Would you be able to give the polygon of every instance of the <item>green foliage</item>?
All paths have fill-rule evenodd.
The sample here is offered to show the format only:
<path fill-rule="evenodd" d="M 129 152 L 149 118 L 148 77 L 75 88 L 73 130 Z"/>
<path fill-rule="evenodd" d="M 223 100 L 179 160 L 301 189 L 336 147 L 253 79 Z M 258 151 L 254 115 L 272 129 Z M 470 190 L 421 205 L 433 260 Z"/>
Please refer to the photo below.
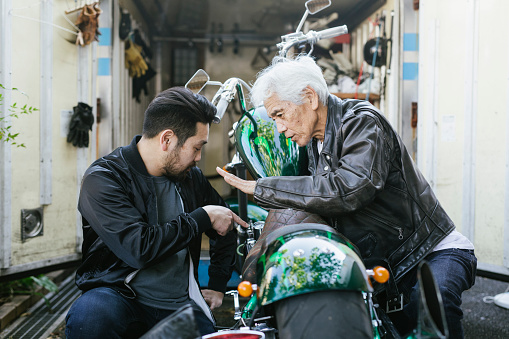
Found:
<path fill-rule="evenodd" d="M 58 291 L 58 286 L 46 276 L 42 274 L 38 276 L 32 276 L 25 278 L 17 280 L 0 283 L 0 299 L 9 299 L 16 295 L 37 295 L 43 298 L 49 310 L 51 311 L 51 309 L 49 301 L 43 293 L 37 291 L 39 286 L 45 289 L 50 292 L 57 293 Z"/>
<path fill-rule="evenodd" d="M 2 104 L 3 106 L 3 95 L 0 93 L 0 142 L 5 142 L 9 143 L 14 146 L 19 147 L 26 147 L 23 143 L 19 143 L 14 140 L 18 137 L 19 133 L 14 132 L 10 129 L 13 127 L 9 124 L 11 123 L 5 124 L 4 121 L 8 118 L 19 118 L 20 115 L 26 114 L 30 114 L 39 110 L 31 106 L 23 105 L 25 106 L 19 106 L 16 102 L 12 104 L 7 108 L 7 112 L 5 114 L 1 109 Z M 28 97 L 24 92 L 20 91 L 16 88 L 9 89 L 18 92 Z M 7 90 L 1 83 L 0 88 Z"/>
<path fill-rule="evenodd" d="M 33 281 L 36 284 L 42 287 L 51 292 L 58 292 L 58 286 L 51 280 L 46 276 L 44 275 L 39 275 L 38 277 L 32 276 L 30 277 Z"/>

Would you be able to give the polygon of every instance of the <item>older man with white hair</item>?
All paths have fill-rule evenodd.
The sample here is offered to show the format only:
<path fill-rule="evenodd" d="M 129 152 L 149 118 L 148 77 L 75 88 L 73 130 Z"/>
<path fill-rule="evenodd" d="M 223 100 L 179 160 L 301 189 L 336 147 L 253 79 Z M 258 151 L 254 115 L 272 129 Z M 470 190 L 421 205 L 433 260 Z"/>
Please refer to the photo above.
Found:
<path fill-rule="evenodd" d="M 414 163 L 400 137 L 378 109 L 368 102 L 359 100 L 342 100 L 330 94 L 320 68 L 310 56 L 300 56 L 295 59 L 278 58 L 259 74 L 250 95 L 255 106 L 263 103 L 269 116 L 275 121 L 278 131 L 299 145 L 307 147 L 309 175 L 290 177 L 271 177 L 250 181 L 243 180 L 218 168 L 226 182 L 249 194 L 262 206 L 273 208 L 293 208 L 320 215 L 357 246 L 367 266 L 381 264 L 392 272 L 389 283 L 375 287 L 375 296 L 378 302 L 385 308 L 402 336 L 416 327 L 419 295 L 417 279 L 417 266 L 423 259 L 429 263 L 442 296 L 450 338 L 463 338 L 461 295 L 474 284 L 477 264 L 472 243 L 457 231 L 454 224 L 438 201 L 430 186 Z"/>

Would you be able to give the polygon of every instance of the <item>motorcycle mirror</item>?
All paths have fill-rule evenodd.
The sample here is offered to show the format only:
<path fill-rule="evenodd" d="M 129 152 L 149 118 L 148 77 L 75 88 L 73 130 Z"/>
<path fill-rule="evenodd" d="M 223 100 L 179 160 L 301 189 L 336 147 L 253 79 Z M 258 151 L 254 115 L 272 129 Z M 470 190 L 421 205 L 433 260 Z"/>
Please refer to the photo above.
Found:
<path fill-rule="evenodd" d="M 299 23 L 295 33 L 301 32 L 300 31 L 304 23 L 307 18 L 308 14 L 315 14 L 331 5 L 331 0 L 308 0 L 305 4 L 306 10 L 300 22 Z"/>
<path fill-rule="evenodd" d="M 418 337 L 437 338 L 444 339 L 449 337 L 448 329 L 441 295 L 430 267 L 428 263 L 424 261 L 419 264 L 417 275 L 419 284 L 420 296 L 418 314 L 418 318 L 417 333 Z"/>
<path fill-rule="evenodd" d="M 331 0 L 310 0 L 305 3 L 305 6 L 307 10 L 310 14 L 315 14 L 320 11 L 330 6 L 331 4 Z"/>
<path fill-rule="evenodd" d="M 193 93 L 198 94 L 206 85 L 209 82 L 210 78 L 208 74 L 202 69 L 199 69 L 189 80 L 185 85 L 185 88 L 190 89 Z"/>

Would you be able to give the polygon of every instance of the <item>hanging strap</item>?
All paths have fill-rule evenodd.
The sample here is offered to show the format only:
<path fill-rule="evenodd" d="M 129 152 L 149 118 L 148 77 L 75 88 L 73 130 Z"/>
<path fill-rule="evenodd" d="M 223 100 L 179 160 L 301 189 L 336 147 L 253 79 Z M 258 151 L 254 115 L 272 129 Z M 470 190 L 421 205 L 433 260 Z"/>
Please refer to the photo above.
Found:
<path fill-rule="evenodd" d="M 387 299 L 385 311 L 386 313 L 390 313 L 399 311 L 403 309 L 403 294 L 399 293 L 395 279 L 392 271 L 389 265 L 387 263 L 386 267 L 389 272 L 389 280 L 385 284 L 386 297 Z"/>
<path fill-rule="evenodd" d="M 216 322 L 214 317 L 210 308 L 204 299 L 194 275 L 194 269 L 193 262 L 189 254 L 189 259 L 190 263 L 189 268 L 189 295 L 192 300 L 202 309 L 203 313 L 207 316 L 214 326 L 216 326 Z"/>

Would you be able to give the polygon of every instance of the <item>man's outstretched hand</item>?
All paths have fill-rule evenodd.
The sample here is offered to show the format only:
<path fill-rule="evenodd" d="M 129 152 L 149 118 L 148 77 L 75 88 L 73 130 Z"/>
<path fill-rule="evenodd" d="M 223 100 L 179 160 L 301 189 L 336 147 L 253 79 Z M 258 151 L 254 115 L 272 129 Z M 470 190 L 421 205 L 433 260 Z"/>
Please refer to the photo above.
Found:
<path fill-rule="evenodd" d="M 224 178 L 225 182 L 247 194 L 253 194 L 255 189 L 256 183 L 256 181 L 252 180 L 244 180 L 239 178 L 233 174 L 229 173 L 218 167 L 216 167 L 216 171 Z"/>
<path fill-rule="evenodd" d="M 208 215 L 210 219 L 213 228 L 220 236 L 224 236 L 230 231 L 234 228 L 234 223 L 237 223 L 243 227 L 247 228 L 249 225 L 236 214 L 229 209 L 225 207 L 216 205 L 208 205 L 203 207 L 202 207 Z"/>
<path fill-rule="evenodd" d="M 204 298 L 206 302 L 212 310 L 221 306 L 224 297 L 224 293 L 212 290 L 206 289 L 202 289 L 201 291 Z"/>

